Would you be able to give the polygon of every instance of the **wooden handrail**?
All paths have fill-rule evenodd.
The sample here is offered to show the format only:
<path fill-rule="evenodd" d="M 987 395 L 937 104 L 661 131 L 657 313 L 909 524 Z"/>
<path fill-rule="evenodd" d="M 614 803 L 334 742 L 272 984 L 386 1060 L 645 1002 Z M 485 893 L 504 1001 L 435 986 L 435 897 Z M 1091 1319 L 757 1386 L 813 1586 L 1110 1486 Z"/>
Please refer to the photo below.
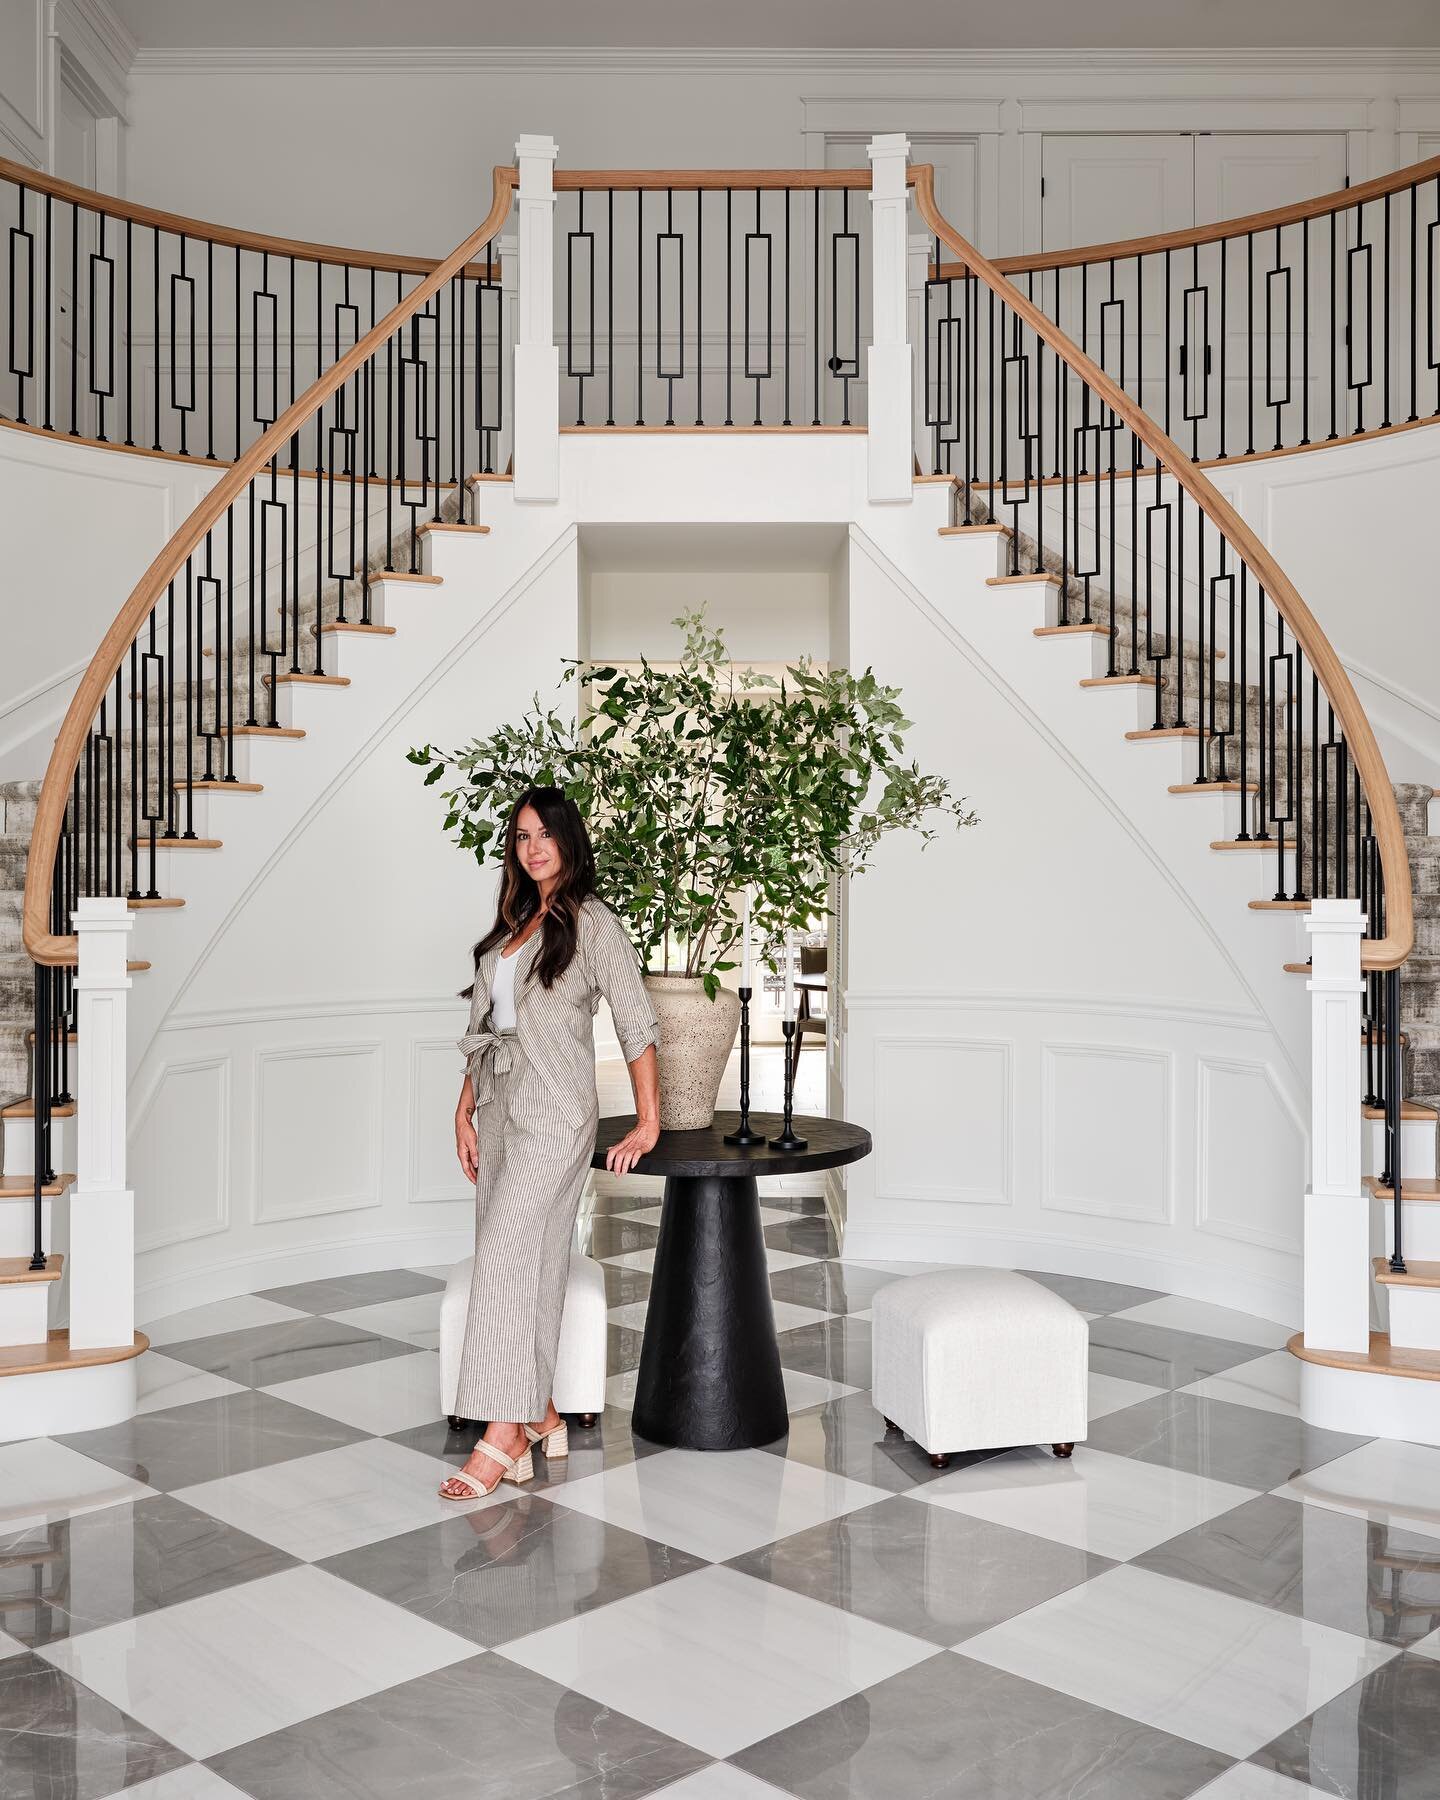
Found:
<path fill-rule="evenodd" d="M 1269 596 L 1304 653 L 1341 725 L 1367 801 L 1384 877 L 1386 928 L 1384 936 L 1362 939 L 1362 967 L 1377 970 L 1396 968 L 1410 955 L 1414 940 L 1413 900 L 1405 839 L 1390 779 L 1368 719 L 1339 658 L 1305 602 L 1267 548 L 1194 463 L 1150 417 L 1007 277 L 948 225 L 936 209 L 932 165 L 916 165 L 914 187 L 917 211 L 938 240 L 1112 410 L 1213 523 Z"/>
<path fill-rule="evenodd" d="M 1155 235 L 1077 247 L 1072 249 L 995 258 L 987 266 L 1004 277 L 1039 272 L 1184 249 L 1269 230 L 1347 209 L 1409 188 L 1440 175 L 1440 155 L 1353 187 L 1229 220 Z M 931 264 L 932 276 L 939 279 L 963 277 L 969 264 Z"/>
<path fill-rule="evenodd" d="M 493 170 L 493 205 L 485 221 L 283 412 L 195 508 L 150 565 L 115 618 L 93 656 L 68 707 L 48 763 L 37 808 L 28 857 L 22 919 L 24 948 L 35 963 L 50 965 L 75 963 L 79 951 L 76 936 L 53 934 L 49 928 L 51 878 L 72 783 L 89 728 L 144 620 L 193 552 L 263 468 L 336 391 L 497 234 L 507 218 L 518 177 L 515 167 L 499 166 Z"/>
<path fill-rule="evenodd" d="M 46 194 L 91 211 L 161 230 L 239 249 L 314 262 L 393 273 L 427 276 L 438 266 L 436 260 L 334 246 L 254 232 L 187 217 L 86 188 L 0 156 L 0 180 L 8 180 L 37 193 Z M 468 275 L 483 275 L 484 265 L 475 270 L 465 269 Z"/>

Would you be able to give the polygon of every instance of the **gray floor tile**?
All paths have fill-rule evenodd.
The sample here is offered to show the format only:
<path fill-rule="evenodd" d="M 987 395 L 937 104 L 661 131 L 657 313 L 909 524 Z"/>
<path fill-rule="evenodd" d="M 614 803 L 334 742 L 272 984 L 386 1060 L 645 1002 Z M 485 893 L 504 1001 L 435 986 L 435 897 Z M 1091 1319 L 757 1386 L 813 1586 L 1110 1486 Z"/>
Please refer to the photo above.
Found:
<path fill-rule="evenodd" d="M 895 1492 L 905 1491 L 996 1452 L 985 1452 L 970 1458 L 952 1457 L 948 1471 L 933 1470 L 926 1453 L 899 1433 L 888 1433 L 867 1392 L 859 1392 L 791 1416 L 788 1436 L 765 1449 L 770 1453 Z"/>
<path fill-rule="evenodd" d="M 569 1422 L 570 1457 L 553 1463 L 541 1454 L 534 1457 L 536 1491 L 579 1480 L 602 1471 L 634 1462 L 637 1458 L 656 1454 L 663 1448 L 634 1436 L 630 1413 L 626 1408 L 607 1408 L 593 1428 L 583 1429 L 572 1416 Z M 457 1467 L 463 1466 L 484 1429 L 483 1422 L 472 1422 L 453 1432 L 444 1419 L 392 1434 L 394 1442 L 453 1463 Z"/>
<path fill-rule="evenodd" d="M 650 1192 L 619 1194 L 597 1192 L 593 1212 L 593 1216 L 615 1216 L 654 1206 L 659 1202 L 660 1196 Z"/>
<path fill-rule="evenodd" d="M 825 1313 L 840 1314 L 868 1309 L 879 1289 L 896 1279 L 895 1274 L 831 1260 L 774 1272 L 769 1279 L 773 1298 L 814 1308 Z"/>
<path fill-rule="evenodd" d="M 331 1558 L 320 1566 L 488 1649 L 703 1566 L 700 1559 L 526 1492 L 516 1498 Z"/>
<path fill-rule="evenodd" d="M 1167 1392 L 1092 1421 L 1088 1447 L 1252 1488 L 1269 1489 L 1358 1448 L 1369 1440 L 1307 1426 L 1300 1420 L 1187 1393 Z"/>
<path fill-rule="evenodd" d="M 1319 1708 L 1252 1757 L 1252 1761 L 1345 1800 L 1440 1800 L 1440 1756 L 1437 1752 L 1437 1722 L 1440 1718 L 1440 1662 L 1404 1653 Z"/>
<path fill-rule="evenodd" d="M 610 1321 L 607 1327 L 607 1366 L 610 1376 L 638 1368 L 643 1340 L 643 1332 Z"/>
<path fill-rule="evenodd" d="M 443 1290 L 444 1280 L 409 1269 L 396 1269 L 335 1277 L 266 1290 L 257 1297 L 314 1314 L 326 1313 Z"/>
<path fill-rule="evenodd" d="M 1354 1516 L 1265 1494 L 1133 1559 L 1137 1565 L 1253 1601 L 1320 1624 L 1404 1647 L 1440 1628 L 1440 1545 L 1434 1540 Z"/>
<path fill-rule="evenodd" d="M 732 1763 L 804 1800 L 1021 1800 L 1183 1800 L 1220 1774 L 1232 1759 L 1031 1682 L 968 1660 L 961 1653 L 944 1652 L 733 1756 Z"/>
<path fill-rule="evenodd" d="M 766 1246 L 772 1249 L 789 1251 L 822 1259 L 834 1258 L 838 1249 L 838 1241 L 828 1217 L 822 1215 L 797 1218 L 764 1226 L 762 1233 Z"/>
<path fill-rule="evenodd" d="M 458 1800 L 461 1795 L 541 1800 L 563 1793 L 567 1800 L 641 1800 L 709 1762 L 708 1758 L 658 1732 L 489 1652 L 458 1663 L 212 1758 L 209 1767 L 258 1800 L 419 1800 Z"/>
<path fill-rule="evenodd" d="M 9 1635 L 30 1646 L 48 1644 L 88 1630 L 132 1618 L 292 1566 L 294 1558 L 166 1494 L 83 1514 L 24 1534 L 0 1535 L 0 1624 Z"/>
<path fill-rule="evenodd" d="M 315 1316 L 191 1340 L 166 1347 L 167 1356 L 251 1387 L 259 1387 L 417 1352 L 415 1346 L 324 1317 Z"/>
<path fill-rule="evenodd" d="M 648 1271 L 632 1269 L 606 1262 L 602 1266 L 605 1283 L 607 1309 L 648 1299 L 653 1279 Z"/>
<path fill-rule="evenodd" d="M 1163 1297 L 1162 1292 L 1123 1284 L 1107 1280 L 1028 1270 L 1018 1271 L 1064 1298 L 1077 1308 L 1090 1313 L 1107 1314 Z"/>
<path fill-rule="evenodd" d="M 730 1566 L 869 1619 L 947 1647 L 1081 1583 L 1113 1565 L 1105 1558 L 897 1495 L 733 1559 Z"/>
<path fill-rule="evenodd" d="M 158 1489 L 167 1491 L 358 1441 L 366 1435 L 334 1420 L 266 1395 L 250 1391 L 139 1415 L 117 1425 L 66 1437 L 61 1442 L 107 1466 Z"/>
<path fill-rule="evenodd" d="M 779 1333 L 778 1340 L 781 1364 L 785 1367 L 864 1389 L 871 1386 L 871 1327 L 869 1321 L 839 1316 Z"/>
<path fill-rule="evenodd" d="M 1265 1348 L 1127 1320 L 1103 1317 L 1090 1322 L 1090 1367 L 1095 1372 L 1143 1382 L 1157 1387 L 1178 1388 L 1266 1354 Z"/>
<path fill-rule="evenodd" d="M 659 1227 L 650 1223 L 632 1220 L 622 1215 L 595 1216 L 581 1242 L 586 1254 L 598 1261 L 635 1251 L 653 1248 L 658 1241 Z"/>
<path fill-rule="evenodd" d="M 0 1660 L 0 1792 L 9 1800 L 97 1800 L 186 1764 L 190 1758 L 107 1701 L 31 1653 Z"/>

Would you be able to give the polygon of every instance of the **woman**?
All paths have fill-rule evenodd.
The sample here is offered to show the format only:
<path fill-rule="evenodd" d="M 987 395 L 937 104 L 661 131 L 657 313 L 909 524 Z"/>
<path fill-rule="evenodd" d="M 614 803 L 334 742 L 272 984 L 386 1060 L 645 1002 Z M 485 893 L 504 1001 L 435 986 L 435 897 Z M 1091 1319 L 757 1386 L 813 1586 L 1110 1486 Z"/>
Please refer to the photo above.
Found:
<path fill-rule="evenodd" d="M 624 1176 L 659 1136 L 657 1025 L 633 947 L 616 915 L 595 896 L 594 853 L 577 806 L 557 787 L 536 787 L 521 796 L 508 820 L 497 919 L 476 947 L 469 1030 L 458 1044 L 467 1061 L 455 1118 L 457 1150 L 466 1178 L 477 1183 L 476 1254 L 455 1411 L 490 1423 L 463 1470 L 438 1489 L 446 1499 L 472 1500 L 492 1493 L 499 1482 L 531 1480 L 533 1443 L 554 1459 L 568 1454 L 567 1430 L 550 1397 L 577 1205 L 594 1147 L 598 1112 L 592 1018 L 602 995 L 609 1002 L 635 1094 L 637 1125 L 607 1151 L 606 1167 Z"/>

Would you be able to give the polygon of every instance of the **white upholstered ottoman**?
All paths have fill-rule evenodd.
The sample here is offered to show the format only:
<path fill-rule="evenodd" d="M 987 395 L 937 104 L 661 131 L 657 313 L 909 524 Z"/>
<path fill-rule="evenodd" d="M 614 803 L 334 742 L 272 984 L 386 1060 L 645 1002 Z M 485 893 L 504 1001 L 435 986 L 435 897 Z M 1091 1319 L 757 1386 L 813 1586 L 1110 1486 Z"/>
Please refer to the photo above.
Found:
<path fill-rule="evenodd" d="M 553 1384 L 553 1399 L 560 1414 L 580 1415 L 582 1424 L 591 1425 L 605 1407 L 607 1363 L 607 1305 L 603 1271 L 598 1263 L 576 1252 L 571 1254 Z M 454 1266 L 448 1278 L 440 1309 L 439 1357 L 442 1409 L 453 1421 L 460 1361 L 474 1260 L 473 1255 Z"/>
<path fill-rule="evenodd" d="M 1046 1443 L 1062 1458 L 1087 1436 L 1088 1324 L 1078 1311 L 1045 1287 L 1011 1270 L 964 1268 L 904 1278 L 879 1289 L 873 1303 L 873 1401 L 889 1427 L 902 1430 L 928 1451 L 933 1465 L 944 1468 L 951 1453 Z"/>

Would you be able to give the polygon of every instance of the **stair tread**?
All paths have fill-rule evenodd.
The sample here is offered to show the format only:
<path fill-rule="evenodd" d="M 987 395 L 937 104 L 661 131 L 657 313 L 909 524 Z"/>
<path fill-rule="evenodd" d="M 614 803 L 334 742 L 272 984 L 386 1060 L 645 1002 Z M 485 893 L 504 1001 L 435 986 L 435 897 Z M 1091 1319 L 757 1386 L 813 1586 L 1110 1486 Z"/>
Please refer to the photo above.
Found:
<path fill-rule="evenodd" d="M 0 1200 L 26 1200 L 34 1196 L 33 1176 L 12 1174 L 0 1176 Z M 74 1173 L 58 1173 L 53 1181 L 44 1184 L 41 1191 L 43 1197 L 58 1197 L 74 1184 L 76 1177 Z M 74 1111 L 73 1103 L 68 1110 L 71 1115 Z M 56 1116 L 60 1109 L 56 1109 L 52 1116 Z M 11 1115 L 6 1108 L 6 1117 Z M 33 1109 L 29 1116 L 33 1118 Z"/>
<path fill-rule="evenodd" d="M 1371 1332 L 1368 1354 L 1306 1348 L 1302 1333 L 1297 1332 L 1288 1340 L 1287 1349 L 1300 1360 L 1320 1365 L 1359 1372 L 1440 1381 L 1440 1351 L 1425 1351 L 1392 1346 L 1387 1333 Z"/>
<path fill-rule="evenodd" d="M 1380 1256 L 1373 1259 L 1374 1276 L 1377 1281 L 1386 1286 L 1399 1286 L 1430 1289 L 1440 1289 L 1440 1262 L 1433 1261 L 1407 1260 L 1407 1266 L 1404 1272 L 1396 1272 L 1391 1270 L 1385 1257 Z"/>
<path fill-rule="evenodd" d="M 1440 1180 L 1429 1178 L 1410 1179 L 1404 1176 L 1402 1170 L 1402 1186 L 1404 1201 L 1429 1202 L 1440 1201 Z M 1365 1185 L 1374 1198 L 1385 1200 L 1394 1200 L 1393 1187 L 1384 1185 L 1378 1177 L 1366 1177 Z"/>
<path fill-rule="evenodd" d="M 1427 1120 L 1433 1123 L 1437 1118 L 1437 1110 L 1432 1107 L 1406 1099 L 1401 1102 L 1401 1117 L 1406 1120 Z M 1365 1119 L 1384 1121 L 1386 1114 L 1383 1106 L 1366 1106 L 1362 1107 L 1362 1114 Z"/>
<path fill-rule="evenodd" d="M 63 1273 L 64 1254 L 51 1252 L 46 1259 L 46 1267 L 42 1270 L 31 1270 L 28 1257 L 0 1257 L 0 1285 L 25 1285 L 58 1281 Z"/>
<path fill-rule="evenodd" d="M 36 1373 L 59 1369 L 85 1367 L 122 1361 L 140 1355 L 149 1348 L 149 1340 L 145 1333 L 136 1331 L 130 1345 L 71 1350 L 68 1329 L 51 1330 L 43 1343 L 0 1347 L 0 1377 Z"/>

